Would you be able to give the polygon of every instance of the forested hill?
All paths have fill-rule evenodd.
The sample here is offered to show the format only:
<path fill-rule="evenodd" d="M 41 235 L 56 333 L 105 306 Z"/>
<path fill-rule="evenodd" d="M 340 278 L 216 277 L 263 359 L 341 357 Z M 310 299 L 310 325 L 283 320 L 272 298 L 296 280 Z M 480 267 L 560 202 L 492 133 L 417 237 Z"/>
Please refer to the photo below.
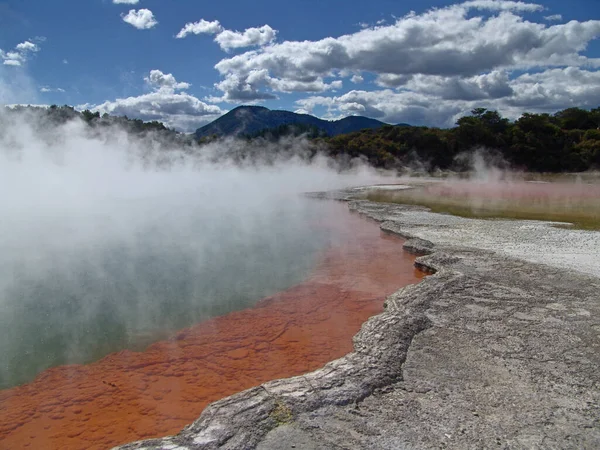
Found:
<path fill-rule="evenodd" d="M 456 155 L 481 147 L 496 152 L 513 168 L 541 172 L 582 171 L 600 168 L 600 107 L 589 111 L 577 108 L 571 108 L 552 114 L 524 114 L 514 122 L 500 116 L 498 112 L 480 108 L 472 111 L 471 115 L 460 118 L 455 128 L 447 129 L 415 127 L 384 126 L 376 130 L 365 130 L 328 138 L 317 139 L 334 155 L 345 154 L 355 157 L 364 156 L 377 167 L 394 167 L 410 165 L 425 170 L 462 169 Z"/>
<path fill-rule="evenodd" d="M 228 136 L 253 136 L 282 126 L 293 125 L 301 127 L 310 127 L 316 129 L 329 136 L 333 136 L 368 128 L 378 128 L 386 124 L 377 120 L 360 116 L 351 116 L 335 121 L 328 121 L 306 114 L 298 114 L 293 112 L 281 110 L 271 110 L 267 108 L 258 106 L 242 106 L 235 108 L 211 123 L 196 130 L 195 134 L 197 138 L 201 138 L 215 136 L 219 137 Z"/>
<path fill-rule="evenodd" d="M 600 170 L 600 108 L 589 110 L 571 108 L 551 114 L 537 114 L 525 113 L 516 121 L 509 121 L 497 112 L 479 108 L 458 120 L 455 127 L 447 129 L 382 124 L 371 119 L 350 117 L 336 122 L 321 121 L 334 126 L 330 134 L 312 123 L 302 124 L 292 123 L 271 127 L 265 121 L 253 131 L 238 137 L 244 141 L 264 149 L 264 139 L 277 143 L 280 137 L 302 135 L 306 137 L 313 152 L 320 151 L 333 156 L 365 157 L 375 167 L 398 168 L 409 166 L 427 171 L 451 169 L 462 170 L 460 154 L 481 148 L 494 152 L 509 166 L 515 169 L 544 172 L 576 172 L 594 169 Z M 202 144 L 214 140 L 213 136 L 198 138 L 168 129 L 160 121 L 144 122 L 140 120 L 95 113 L 87 110 L 80 112 L 67 105 L 46 108 L 32 107 L 5 108 L 10 113 L 0 117 L 0 139 L 4 127 L 10 126 L 11 113 L 24 113 L 36 118 L 38 125 L 51 127 L 78 118 L 89 125 L 91 132 L 101 132 L 113 124 L 135 135 L 157 137 L 170 145 L 202 148 Z M 340 134 L 344 129 L 379 123 L 376 127 Z M 265 111 L 271 112 L 301 116 L 287 111 Z M 274 145 L 268 149 L 275 151 L 281 146 Z"/>

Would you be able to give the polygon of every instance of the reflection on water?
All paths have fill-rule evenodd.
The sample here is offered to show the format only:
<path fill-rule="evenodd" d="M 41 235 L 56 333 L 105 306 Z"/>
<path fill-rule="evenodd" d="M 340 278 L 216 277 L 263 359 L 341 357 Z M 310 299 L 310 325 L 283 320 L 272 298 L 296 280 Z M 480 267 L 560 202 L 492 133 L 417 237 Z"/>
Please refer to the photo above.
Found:
<path fill-rule="evenodd" d="M 76 220 L 77 228 L 68 226 L 62 221 L 50 222 L 46 234 L 50 239 L 39 236 L 26 248 L 10 249 L 10 241 L 0 239 L 0 265 L 3 275 L 0 279 L 0 329 L 4 331 L 0 344 L 0 389 L 32 380 L 41 370 L 61 364 L 86 363 L 123 348 L 139 350 L 174 331 L 211 317 L 247 307 L 261 298 L 283 289 L 303 279 L 314 262 L 316 252 L 326 240 L 327 230 L 309 229 L 309 224 L 324 205 L 295 198 L 292 204 L 283 201 L 267 210 L 254 209 L 215 219 L 205 206 L 196 210 L 179 211 L 175 202 L 171 214 L 154 213 L 151 205 L 136 205 L 145 221 L 118 230 L 119 224 Z"/>

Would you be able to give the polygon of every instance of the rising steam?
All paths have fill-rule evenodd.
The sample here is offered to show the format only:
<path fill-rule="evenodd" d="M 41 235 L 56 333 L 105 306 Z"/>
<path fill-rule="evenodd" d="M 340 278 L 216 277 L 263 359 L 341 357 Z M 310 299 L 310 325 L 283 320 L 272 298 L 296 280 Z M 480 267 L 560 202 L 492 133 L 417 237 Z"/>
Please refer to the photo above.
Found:
<path fill-rule="evenodd" d="M 328 236 L 311 228 L 309 223 L 325 213 L 321 204 L 301 197 L 302 192 L 329 189 L 377 181 L 377 175 L 365 166 L 355 163 L 352 170 L 341 175 L 338 164 L 308 151 L 302 140 L 290 140 L 277 145 L 260 144 L 249 149 L 236 142 L 222 142 L 200 147 L 163 141 L 155 135 L 134 136 L 115 126 L 93 129 L 78 119 L 57 126 L 44 121 L 40 115 L 27 112 L 0 115 L 0 209 L 0 329 L 4 330 L 0 346 L 0 388 L 28 381 L 45 368 L 59 364 L 87 362 L 124 347 L 140 348 L 156 338 L 209 316 L 248 306 L 258 299 L 303 279 Z"/>

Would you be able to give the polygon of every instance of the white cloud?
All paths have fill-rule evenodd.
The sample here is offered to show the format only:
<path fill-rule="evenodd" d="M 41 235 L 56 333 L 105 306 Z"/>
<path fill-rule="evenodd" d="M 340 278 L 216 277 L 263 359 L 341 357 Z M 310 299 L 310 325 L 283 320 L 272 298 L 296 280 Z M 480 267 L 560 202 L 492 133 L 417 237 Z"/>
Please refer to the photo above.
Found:
<path fill-rule="evenodd" d="M 432 75 L 425 75 L 419 74 L 403 78 L 401 85 L 403 89 L 449 100 L 481 100 L 485 99 L 506 97 L 512 95 L 508 73 L 504 71 L 492 71 L 492 72 L 472 77 L 456 77 L 458 76 L 447 77 Z M 387 87 L 396 87 L 394 83 L 385 83 L 380 80 L 379 85 Z"/>
<path fill-rule="evenodd" d="M 496 0 L 471 0 L 463 3 L 459 6 L 470 9 L 475 9 L 497 11 L 507 11 L 532 12 L 541 11 L 545 9 L 542 5 L 520 1 Z"/>
<path fill-rule="evenodd" d="M 5 52 L 0 49 L 0 58 L 2 58 L 4 65 L 13 66 L 21 66 L 24 61 L 25 61 L 25 57 L 21 54 L 17 52 Z"/>
<path fill-rule="evenodd" d="M 187 23 L 179 32 L 175 37 L 179 39 L 184 38 L 190 34 L 216 34 L 222 32 L 223 28 L 218 20 L 212 21 L 213 22 L 202 19 L 200 21 Z"/>
<path fill-rule="evenodd" d="M 26 41 L 21 43 L 16 46 L 16 50 L 17 50 L 21 52 L 35 52 L 39 51 L 39 47 L 35 44 L 29 41 Z"/>
<path fill-rule="evenodd" d="M 133 26 L 138 29 L 149 29 L 157 25 L 158 23 L 153 14 L 149 9 L 143 9 L 137 10 L 132 9 L 125 15 L 121 15 L 123 21 Z"/>
<path fill-rule="evenodd" d="M 186 93 L 171 93 L 163 91 L 158 91 L 139 96 L 109 101 L 92 107 L 93 110 L 114 115 L 124 115 L 148 121 L 157 120 L 172 128 L 182 131 L 189 132 L 215 119 L 224 113 L 218 106 L 206 104 L 195 97 Z"/>
<path fill-rule="evenodd" d="M 575 106 L 585 108 L 591 108 L 600 106 L 600 70 L 586 70 L 574 67 L 551 69 L 542 72 L 531 74 L 523 74 L 510 83 L 515 94 L 504 101 L 507 106 L 513 106 L 520 110 L 524 108 L 540 111 L 550 111 Z"/>
<path fill-rule="evenodd" d="M 187 89 L 191 84 L 183 82 L 178 82 L 172 74 L 165 74 L 158 70 L 152 70 L 148 76 L 144 78 L 147 84 L 153 88 L 152 92 L 138 96 L 117 99 L 113 101 L 107 101 L 98 105 L 80 105 L 81 109 L 89 109 L 113 115 L 125 115 L 132 118 L 138 118 L 146 121 L 157 120 L 162 122 L 167 126 L 183 131 L 191 131 L 215 119 L 224 113 L 218 106 L 205 103 L 192 95 L 184 92 L 176 92 L 176 90 Z"/>
<path fill-rule="evenodd" d="M 64 89 L 60 88 L 52 88 L 48 86 L 43 86 L 38 90 L 43 93 L 48 93 L 53 92 L 64 93 L 65 91 Z"/>
<path fill-rule="evenodd" d="M 555 15 L 544 16 L 544 19 L 548 21 L 561 21 L 562 19 L 562 15 L 560 14 L 553 14 Z"/>
<path fill-rule="evenodd" d="M 262 46 L 271 43 L 277 35 L 277 31 L 268 25 L 257 27 L 248 28 L 242 32 L 224 29 L 218 20 L 212 21 L 208 21 L 201 19 L 200 21 L 187 23 L 179 32 L 175 37 L 180 39 L 192 34 L 209 34 L 216 35 L 214 40 L 223 50 L 228 51 L 232 49 L 256 46 Z"/>
<path fill-rule="evenodd" d="M 128 4 L 133 5 L 139 3 L 139 0 L 113 0 L 113 4 Z"/>
<path fill-rule="evenodd" d="M 223 98 L 233 101 L 259 100 L 274 97 L 276 93 L 294 91 L 290 86 L 312 92 L 319 86 L 323 91 L 332 88 L 329 79 L 341 73 L 370 73 L 375 75 L 376 83 L 385 87 L 401 87 L 415 76 L 435 76 L 454 81 L 457 88 L 462 88 L 466 94 L 484 96 L 495 95 L 468 79 L 481 74 L 499 73 L 514 70 L 544 69 L 549 67 L 580 66 L 600 66 L 600 60 L 589 59 L 582 54 L 589 42 L 600 36 L 600 20 L 550 25 L 525 20 L 520 14 L 544 9 L 540 4 L 513 1 L 473 0 L 464 3 L 427 11 L 421 14 L 412 13 L 397 19 L 395 23 L 361 30 L 351 34 L 314 41 L 287 41 L 270 45 L 221 60 L 215 67 L 225 79 L 215 86 L 223 92 Z M 477 15 L 477 10 L 486 10 L 486 14 Z"/>
<path fill-rule="evenodd" d="M 184 90 L 189 88 L 191 84 L 184 82 L 177 82 L 175 78 L 172 74 L 165 74 L 159 70 L 151 70 L 149 76 L 143 79 L 150 85 L 155 88 L 160 88 L 167 87 L 176 90 Z"/>
<path fill-rule="evenodd" d="M 5 52 L 0 48 L 0 59 L 3 60 L 3 65 L 12 66 L 19 66 L 23 65 L 31 54 L 39 51 L 40 49 L 38 45 L 30 41 L 24 41 L 24 42 L 17 44 L 14 50 Z M 40 42 L 46 39 L 44 38 L 39 38 Z"/>
<path fill-rule="evenodd" d="M 63 64 L 68 64 L 69 63 L 67 59 L 64 59 L 62 60 Z"/>
<path fill-rule="evenodd" d="M 276 95 L 265 92 L 260 92 L 256 86 L 250 83 L 264 80 L 264 72 L 258 71 L 250 75 L 249 79 L 240 79 L 237 75 L 233 74 L 226 76 L 224 80 L 215 85 L 218 89 L 224 92 L 223 97 L 217 97 L 213 96 L 206 99 L 214 103 L 221 102 L 230 102 L 253 103 L 262 100 L 276 99 Z"/>
<path fill-rule="evenodd" d="M 363 82 L 364 80 L 364 78 L 360 75 L 356 74 L 351 77 L 351 82 L 355 84 L 358 84 Z"/>
<path fill-rule="evenodd" d="M 261 100 L 273 99 L 277 98 L 274 94 L 268 93 L 260 90 L 260 88 L 268 88 L 273 91 L 286 93 L 299 92 L 320 92 L 339 89 L 342 87 L 342 80 L 337 80 L 327 83 L 318 77 L 292 80 L 271 78 L 266 70 L 254 70 L 243 79 L 233 74 L 226 76 L 224 80 L 216 84 L 215 87 L 225 93 L 220 97 L 211 97 L 211 101 L 216 102 L 234 102 L 251 103 Z"/>
<path fill-rule="evenodd" d="M 270 43 L 276 38 L 277 31 L 272 28 L 268 25 L 264 25 L 257 28 L 249 28 L 241 32 L 229 30 L 224 30 L 216 35 L 215 40 L 223 50 L 228 51 L 232 49 L 254 46 L 262 46 Z"/>
<path fill-rule="evenodd" d="M 316 107 L 327 107 L 327 116 L 334 117 L 349 115 L 364 115 L 392 123 L 406 122 L 415 125 L 439 126 L 443 127 L 452 126 L 458 117 L 468 114 L 474 107 L 483 107 L 500 111 L 504 116 L 514 119 L 518 117 L 524 112 L 550 112 L 571 107 L 594 108 L 600 104 L 600 71 L 572 67 L 550 69 L 532 74 L 523 74 L 512 80 L 504 73 L 498 72 L 483 76 L 477 76 L 459 81 L 464 84 L 460 90 L 455 87 L 457 79 L 432 76 L 422 76 L 411 79 L 402 91 L 387 89 L 373 91 L 355 90 L 339 96 L 314 96 L 296 101 L 297 107 L 311 114 Z M 462 89 L 468 91 L 466 95 L 456 95 Z"/>

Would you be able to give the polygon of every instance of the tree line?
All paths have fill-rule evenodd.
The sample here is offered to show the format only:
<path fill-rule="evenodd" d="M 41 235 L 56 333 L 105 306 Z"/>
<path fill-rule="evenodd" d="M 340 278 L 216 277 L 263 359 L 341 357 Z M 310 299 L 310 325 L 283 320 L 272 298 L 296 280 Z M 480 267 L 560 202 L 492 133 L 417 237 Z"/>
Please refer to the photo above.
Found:
<path fill-rule="evenodd" d="M 387 168 L 417 167 L 425 171 L 444 170 L 464 170 L 459 155 L 481 148 L 496 152 L 514 169 L 541 172 L 577 172 L 600 168 L 600 108 L 589 110 L 570 108 L 551 114 L 539 114 L 525 113 L 514 122 L 504 118 L 496 111 L 478 108 L 457 120 L 455 127 L 446 129 L 439 128 L 385 125 L 376 129 L 370 129 L 329 137 L 326 132 L 312 125 L 290 124 L 263 130 L 237 138 L 247 143 L 258 144 L 262 141 L 276 142 L 284 137 L 303 136 L 308 140 L 312 155 L 319 151 L 335 157 L 350 158 L 359 157 L 366 158 L 373 166 Z M 191 146 L 207 144 L 219 139 L 216 135 L 199 139 L 168 128 L 158 121 L 145 122 L 139 119 L 131 119 L 125 116 L 113 116 L 85 110 L 80 112 L 68 105 L 60 106 L 53 105 L 48 108 L 30 107 L 10 107 L 6 111 L 33 113 L 39 122 L 48 125 L 57 125 L 76 118 L 83 120 L 94 130 L 116 125 L 131 133 L 145 135 L 152 133 L 179 145 Z"/>
<path fill-rule="evenodd" d="M 80 111 L 69 105 L 58 106 L 54 105 L 47 107 L 16 105 L 18 106 L 5 107 L 4 111 L 8 117 L 15 115 L 20 115 L 26 119 L 29 118 L 31 123 L 40 129 L 56 127 L 73 120 L 79 119 L 89 126 L 91 131 L 99 132 L 112 126 L 118 126 L 126 132 L 138 135 L 154 134 L 166 139 L 179 141 L 193 142 L 192 138 L 167 127 L 160 121 L 145 121 L 138 119 L 133 119 L 126 116 L 113 116 L 106 113 L 93 112 L 88 109 Z M 0 129 L 3 123 L 0 119 Z"/>
<path fill-rule="evenodd" d="M 497 112 L 477 107 L 470 114 L 457 120 L 455 128 L 445 129 L 424 127 L 386 126 L 373 130 L 365 130 L 329 138 L 320 138 L 332 155 L 347 154 L 353 157 L 365 156 L 374 166 L 389 168 L 414 165 L 421 166 L 424 170 L 449 169 L 459 170 L 463 168 L 456 156 L 482 147 L 497 152 L 514 169 L 542 172 L 576 172 L 600 168 L 600 107 L 589 111 L 578 108 L 569 108 L 553 114 L 539 114 L 525 113 L 513 123 Z"/>

